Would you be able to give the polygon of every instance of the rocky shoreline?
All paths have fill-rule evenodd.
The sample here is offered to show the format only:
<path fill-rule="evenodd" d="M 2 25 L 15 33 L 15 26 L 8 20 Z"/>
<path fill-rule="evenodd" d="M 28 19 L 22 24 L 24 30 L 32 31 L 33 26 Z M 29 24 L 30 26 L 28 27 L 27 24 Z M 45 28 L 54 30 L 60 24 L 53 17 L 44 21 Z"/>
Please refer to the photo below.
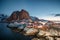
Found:
<path fill-rule="evenodd" d="M 17 29 L 13 28 L 14 29 L 10 28 L 10 29 L 15 32 L 21 33 L 26 36 L 31 37 L 32 37 L 32 40 L 59 40 L 60 38 L 60 31 L 57 30 L 53 28 L 50 29 L 45 31 L 40 29 L 30 28 L 25 27 L 24 29 L 19 29 L 15 28 Z"/>

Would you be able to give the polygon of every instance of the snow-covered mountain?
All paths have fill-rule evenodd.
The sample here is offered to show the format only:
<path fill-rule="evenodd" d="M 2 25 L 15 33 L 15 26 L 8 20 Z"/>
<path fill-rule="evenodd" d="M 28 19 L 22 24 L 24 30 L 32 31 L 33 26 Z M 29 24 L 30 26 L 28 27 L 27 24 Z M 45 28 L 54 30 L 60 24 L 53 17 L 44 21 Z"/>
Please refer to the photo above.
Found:
<path fill-rule="evenodd" d="M 0 15 L 0 21 L 2 21 L 7 18 L 7 15 L 1 14 Z"/>
<path fill-rule="evenodd" d="M 33 21 L 39 21 L 39 18 L 34 16 L 30 16 Z"/>

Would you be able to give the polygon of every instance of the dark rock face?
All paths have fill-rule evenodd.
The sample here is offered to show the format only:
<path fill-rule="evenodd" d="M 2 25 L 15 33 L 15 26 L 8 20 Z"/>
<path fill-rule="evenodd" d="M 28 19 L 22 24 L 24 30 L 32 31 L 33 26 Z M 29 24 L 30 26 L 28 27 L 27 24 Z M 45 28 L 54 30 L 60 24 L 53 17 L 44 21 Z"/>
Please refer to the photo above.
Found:
<path fill-rule="evenodd" d="M 26 19 L 30 19 L 29 13 L 27 11 L 23 10 L 21 10 L 19 14 L 19 20 Z"/>
<path fill-rule="evenodd" d="M 9 21 L 9 22 L 13 20 L 19 20 L 26 19 L 30 19 L 29 13 L 26 11 L 22 9 L 21 11 L 14 11 L 8 19 L 7 17 L 7 21 Z"/>
<path fill-rule="evenodd" d="M 7 21 L 17 20 L 18 19 L 18 15 L 16 14 L 19 14 L 19 11 L 14 11 L 11 15 L 11 16 L 7 18 Z"/>

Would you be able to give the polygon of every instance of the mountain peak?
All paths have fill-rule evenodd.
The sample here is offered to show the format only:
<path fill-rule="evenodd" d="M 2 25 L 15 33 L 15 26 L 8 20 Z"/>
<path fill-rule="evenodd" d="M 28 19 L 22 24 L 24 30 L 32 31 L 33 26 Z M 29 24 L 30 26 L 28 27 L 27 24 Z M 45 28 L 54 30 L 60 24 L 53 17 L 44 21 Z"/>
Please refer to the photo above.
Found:
<path fill-rule="evenodd" d="M 20 11 L 14 11 L 8 19 L 7 17 L 7 21 L 18 20 L 29 19 L 30 19 L 29 13 L 25 10 L 23 9 Z"/>

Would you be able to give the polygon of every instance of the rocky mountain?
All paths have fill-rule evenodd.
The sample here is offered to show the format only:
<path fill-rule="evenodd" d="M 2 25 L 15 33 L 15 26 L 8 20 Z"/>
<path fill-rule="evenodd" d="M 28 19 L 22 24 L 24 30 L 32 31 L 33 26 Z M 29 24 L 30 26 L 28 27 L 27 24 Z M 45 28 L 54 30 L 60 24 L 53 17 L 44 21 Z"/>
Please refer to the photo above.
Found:
<path fill-rule="evenodd" d="M 29 13 L 25 10 L 22 9 L 19 14 L 19 20 L 26 19 L 30 19 Z"/>
<path fill-rule="evenodd" d="M 7 18 L 7 21 L 18 20 L 29 19 L 30 19 L 29 13 L 25 10 L 22 9 L 21 11 L 14 11 L 11 15 L 11 16 Z"/>

